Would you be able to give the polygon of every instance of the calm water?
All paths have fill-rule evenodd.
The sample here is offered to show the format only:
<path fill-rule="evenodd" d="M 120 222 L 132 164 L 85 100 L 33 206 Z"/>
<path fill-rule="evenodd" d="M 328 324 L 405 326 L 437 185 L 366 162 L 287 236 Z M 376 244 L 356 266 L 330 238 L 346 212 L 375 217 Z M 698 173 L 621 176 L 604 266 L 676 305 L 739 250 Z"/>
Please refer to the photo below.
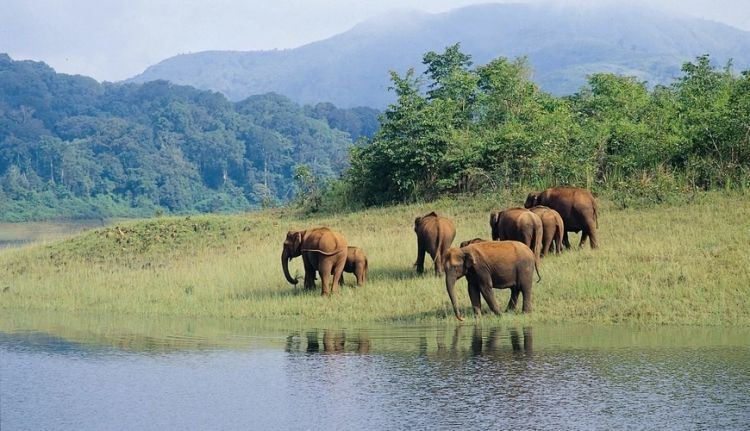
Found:
<path fill-rule="evenodd" d="M 750 429 L 750 334 L 745 329 L 664 328 L 651 329 L 550 326 L 516 327 L 476 325 L 425 327 L 311 328 L 258 327 L 246 322 L 164 321 L 114 321 L 109 318 L 60 318 L 19 316 L 0 318 L 0 430 L 86 430 L 381 429 Z"/>

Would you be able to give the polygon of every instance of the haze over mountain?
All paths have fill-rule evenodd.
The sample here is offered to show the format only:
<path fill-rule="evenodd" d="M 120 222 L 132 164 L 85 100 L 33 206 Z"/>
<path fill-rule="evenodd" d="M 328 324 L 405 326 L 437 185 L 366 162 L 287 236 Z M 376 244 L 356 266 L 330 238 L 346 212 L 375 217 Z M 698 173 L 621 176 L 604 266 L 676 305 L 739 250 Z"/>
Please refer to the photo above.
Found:
<path fill-rule="evenodd" d="M 713 60 L 721 64 L 732 58 L 736 70 L 750 68 L 750 33 L 720 23 L 640 8 L 616 6 L 581 8 L 551 7 L 523 4 L 488 4 L 467 7 L 444 13 L 398 12 L 366 21 L 339 35 L 293 49 L 269 51 L 209 51 L 172 57 L 150 67 L 130 81 L 141 82 L 159 79 L 222 92 L 231 100 L 240 100 L 250 95 L 274 91 L 301 103 L 328 101 L 343 107 L 362 106 L 383 107 L 395 97 L 389 91 L 389 69 L 403 74 L 410 66 L 421 70 L 422 55 L 429 50 L 441 51 L 449 45 L 460 41 L 463 52 L 471 54 L 475 63 L 481 64 L 499 56 L 527 56 L 534 71 L 533 79 L 545 90 L 557 95 L 573 93 L 585 83 L 586 76 L 595 72 L 610 72 L 635 76 L 652 84 L 666 84 L 679 74 L 680 66 L 698 55 L 709 53 Z"/>

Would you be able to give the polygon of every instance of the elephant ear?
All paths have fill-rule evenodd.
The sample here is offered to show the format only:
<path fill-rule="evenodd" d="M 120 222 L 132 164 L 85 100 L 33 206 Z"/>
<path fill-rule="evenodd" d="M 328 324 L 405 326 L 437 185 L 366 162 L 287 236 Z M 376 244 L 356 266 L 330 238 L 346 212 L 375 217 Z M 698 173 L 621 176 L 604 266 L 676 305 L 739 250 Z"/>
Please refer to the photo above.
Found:
<path fill-rule="evenodd" d="M 298 251 L 300 249 L 302 240 L 302 232 L 298 231 L 290 231 L 287 235 L 287 239 L 291 245 L 291 249 L 294 251 Z"/>
<path fill-rule="evenodd" d="M 490 224 L 494 226 L 497 222 L 499 218 L 501 211 L 499 210 L 492 210 L 490 214 Z"/>
<path fill-rule="evenodd" d="M 475 256 L 471 250 L 468 250 L 464 252 L 464 261 L 463 266 L 464 274 L 468 273 L 468 270 L 475 266 L 476 262 Z"/>
<path fill-rule="evenodd" d="M 538 193 L 529 193 L 527 197 L 525 202 L 524 205 L 525 208 L 529 208 L 533 207 L 537 205 L 538 197 Z"/>

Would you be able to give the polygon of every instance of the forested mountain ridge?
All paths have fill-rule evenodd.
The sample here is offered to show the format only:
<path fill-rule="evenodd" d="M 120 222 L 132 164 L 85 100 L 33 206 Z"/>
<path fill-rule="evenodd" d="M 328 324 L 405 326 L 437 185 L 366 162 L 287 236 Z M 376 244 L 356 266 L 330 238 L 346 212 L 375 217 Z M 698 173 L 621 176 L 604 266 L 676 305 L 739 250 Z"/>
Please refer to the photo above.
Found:
<path fill-rule="evenodd" d="M 300 103 L 327 101 L 343 107 L 362 105 L 383 108 L 396 99 L 389 91 L 388 70 L 404 73 L 424 52 L 440 50 L 457 42 L 473 59 L 475 64 L 484 64 L 500 56 L 512 58 L 526 55 L 534 72 L 532 79 L 544 90 L 557 95 L 574 93 L 587 83 L 586 76 L 595 73 L 615 73 L 632 76 L 651 84 L 670 84 L 680 73 L 681 64 L 707 52 L 718 65 L 733 59 L 738 70 L 750 69 L 750 33 L 722 24 L 685 16 L 677 16 L 637 7 L 607 5 L 587 8 L 555 7 L 521 4 L 487 4 L 466 7 L 439 14 L 412 12 L 393 13 L 364 22 L 348 31 L 324 40 L 293 49 L 249 52 L 211 51 L 175 56 L 150 67 L 131 81 L 138 82 L 160 79 L 221 92 L 231 100 L 240 100 L 251 94 L 278 92 Z"/>
<path fill-rule="evenodd" d="M 344 110 L 328 104 L 303 107 L 278 94 L 256 95 L 234 104 L 219 93 L 158 81 L 141 84 L 100 83 L 88 77 L 59 74 L 42 62 L 16 61 L 0 53 L 0 220 L 19 220 L 35 218 L 88 217 L 119 215 L 152 215 L 156 212 L 184 212 L 246 209 L 288 200 L 294 193 L 294 171 L 297 166 L 306 165 L 311 173 L 322 178 L 336 176 L 346 166 L 349 148 L 357 137 L 372 135 L 377 127 L 377 111 L 367 108 Z"/>

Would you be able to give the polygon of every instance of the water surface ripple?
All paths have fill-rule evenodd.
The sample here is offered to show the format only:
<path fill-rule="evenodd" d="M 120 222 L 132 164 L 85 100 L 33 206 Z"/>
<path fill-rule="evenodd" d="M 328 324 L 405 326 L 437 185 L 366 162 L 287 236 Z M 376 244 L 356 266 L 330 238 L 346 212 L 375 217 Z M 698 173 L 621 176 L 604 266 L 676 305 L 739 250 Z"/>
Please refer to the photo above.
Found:
<path fill-rule="evenodd" d="M 122 333 L 110 335 L 64 335 L 22 330 L 0 332 L 0 428 L 4 430 L 73 430 L 340 429 L 708 429 L 749 429 L 750 421 L 750 337 L 738 330 L 729 338 L 723 329 L 702 329 L 696 338 L 688 330 L 663 328 L 655 332 L 626 328 L 560 330 L 539 326 L 521 328 L 468 326 L 454 327 L 394 327 L 359 329 L 245 330 L 210 338 L 187 333 L 151 336 Z"/>

